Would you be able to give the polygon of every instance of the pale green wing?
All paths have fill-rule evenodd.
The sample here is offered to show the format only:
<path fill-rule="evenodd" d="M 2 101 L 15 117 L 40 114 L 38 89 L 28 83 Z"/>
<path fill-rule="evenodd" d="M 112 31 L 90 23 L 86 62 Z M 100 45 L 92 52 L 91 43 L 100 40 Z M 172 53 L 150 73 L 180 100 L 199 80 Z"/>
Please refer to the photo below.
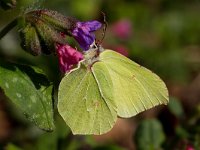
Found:
<path fill-rule="evenodd" d="M 167 104 L 169 100 L 168 99 L 168 91 L 165 84 L 164 83 L 158 76 L 151 71 L 141 66 L 122 55 L 118 53 L 111 50 L 106 50 L 100 54 L 100 61 L 104 63 L 107 67 L 108 69 L 113 82 L 114 92 L 114 100 L 116 101 L 117 105 L 117 110 L 118 116 L 123 117 L 130 117 L 135 115 L 143 111 L 151 108 L 157 105 L 162 104 Z"/>
<path fill-rule="evenodd" d="M 102 84 L 97 83 L 97 82 L 91 70 L 87 68 L 83 65 L 81 65 L 80 68 L 73 71 L 66 75 L 62 80 L 59 87 L 58 100 L 58 110 L 61 115 L 74 134 L 102 134 L 109 131 L 112 128 L 116 121 L 117 117 L 116 107 L 112 97 L 112 92 L 108 92 L 103 94 L 99 86 L 97 85 L 111 87 L 112 83 L 111 79 L 107 84 L 104 80 L 109 80 L 109 79 L 103 77 Z M 97 64 L 94 68 L 94 73 L 101 78 L 104 74 L 108 74 L 108 71 L 106 71 L 106 67 L 101 67 L 103 66 Z M 110 77 L 108 76 L 105 75 L 105 77 Z"/>

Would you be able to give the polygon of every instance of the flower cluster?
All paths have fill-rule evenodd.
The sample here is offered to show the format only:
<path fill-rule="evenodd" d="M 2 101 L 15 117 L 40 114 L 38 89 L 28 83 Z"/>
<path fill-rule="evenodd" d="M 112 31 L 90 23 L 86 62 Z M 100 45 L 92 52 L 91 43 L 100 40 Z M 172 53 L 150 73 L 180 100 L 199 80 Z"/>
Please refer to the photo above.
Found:
<path fill-rule="evenodd" d="M 93 32 L 101 28 L 102 24 L 100 22 L 96 21 L 80 22 L 78 21 L 72 31 L 72 35 L 79 44 L 81 48 L 85 51 L 87 51 L 92 43 L 95 41 L 95 36 Z M 83 59 L 83 55 L 78 51 L 67 44 L 63 44 L 57 43 L 56 45 L 56 49 L 59 60 L 60 70 L 64 73 L 68 72 L 72 69 L 74 65 L 78 64 L 79 61 Z"/>

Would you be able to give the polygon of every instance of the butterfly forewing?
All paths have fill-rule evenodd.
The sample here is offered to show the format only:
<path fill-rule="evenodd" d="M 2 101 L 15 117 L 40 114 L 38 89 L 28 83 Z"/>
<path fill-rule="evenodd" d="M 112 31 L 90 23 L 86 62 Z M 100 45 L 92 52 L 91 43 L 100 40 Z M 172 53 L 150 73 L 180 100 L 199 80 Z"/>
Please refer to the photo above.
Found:
<path fill-rule="evenodd" d="M 167 104 L 168 100 L 168 92 L 166 86 L 162 80 L 155 74 L 151 71 L 141 66 L 122 55 L 118 53 L 111 50 L 106 50 L 100 54 L 100 61 L 104 63 L 107 67 L 113 83 L 114 91 L 114 99 L 117 104 L 117 112 L 120 117 L 130 117 L 135 115 L 143 111 L 151 108 L 157 105 L 162 104 Z"/>

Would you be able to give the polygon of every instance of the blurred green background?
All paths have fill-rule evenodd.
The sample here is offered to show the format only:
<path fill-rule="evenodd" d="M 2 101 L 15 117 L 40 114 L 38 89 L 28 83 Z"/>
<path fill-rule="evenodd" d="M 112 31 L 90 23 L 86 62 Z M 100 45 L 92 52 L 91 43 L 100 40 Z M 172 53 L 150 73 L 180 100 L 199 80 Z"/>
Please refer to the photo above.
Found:
<path fill-rule="evenodd" d="M 119 119 L 111 132 L 101 136 L 76 136 L 72 135 L 69 129 L 57 114 L 55 120 L 57 128 L 53 133 L 47 133 L 42 131 L 30 123 L 11 105 L 2 92 L 0 92 L 0 149 L 15 150 L 21 149 L 30 150 L 73 150 L 78 149 L 82 150 L 99 149 L 118 150 L 122 149 L 155 150 L 165 149 L 168 150 L 185 150 L 200 149 L 200 47 L 200 0 L 96 0 L 37 0 L 17 0 L 17 7 L 12 10 L 6 10 L 0 9 L 0 30 L 24 10 L 43 9 L 45 8 L 55 10 L 67 16 L 72 16 L 82 21 L 93 20 L 102 20 L 101 11 L 105 13 L 108 26 L 105 38 L 103 42 L 104 48 L 109 48 L 117 51 L 123 54 L 142 65 L 150 69 L 160 76 L 166 82 L 170 95 L 170 102 L 168 106 L 159 106 L 130 119 Z M 43 69 L 53 83 L 57 86 L 60 80 L 57 58 L 54 55 L 34 57 L 24 52 L 20 46 L 20 41 L 17 28 L 0 40 L 0 59 L 6 58 L 20 63 L 36 65 Z"/>

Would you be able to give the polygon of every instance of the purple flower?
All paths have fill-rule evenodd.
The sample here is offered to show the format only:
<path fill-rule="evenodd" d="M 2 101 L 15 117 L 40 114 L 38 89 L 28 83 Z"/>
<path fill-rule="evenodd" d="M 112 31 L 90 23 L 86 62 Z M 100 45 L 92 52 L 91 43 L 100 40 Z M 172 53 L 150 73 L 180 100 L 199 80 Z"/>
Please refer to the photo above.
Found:
<path fill-rule="evenodd" d="M 90 46 L 94 41 L 95 39 L 95 34 L 94 36 L 93 32 L 99 29 L 100 27 L 101 29 L 102 24 L 100 22 L 96 21 L 80 22 L 79 21 L 76 23 L 76 27 L 73 29 L 72 34 L 74 38 L 75 38 L 80 45 L 83 50 L 88 50 Z"/>
<path fill-rule="evenodd" d="M 65 73 L 70 71 L 74 66 L 75 65 L 77 65 L 79 61 L 83 59 L 83 57 L 82 53 L 81 53 L 75 49 L 66 44 L 65 45 L 61 44 L 56 44 L 57 55 L 58 55 L 59 60 L 59 64 L 61 72 Z"/>

